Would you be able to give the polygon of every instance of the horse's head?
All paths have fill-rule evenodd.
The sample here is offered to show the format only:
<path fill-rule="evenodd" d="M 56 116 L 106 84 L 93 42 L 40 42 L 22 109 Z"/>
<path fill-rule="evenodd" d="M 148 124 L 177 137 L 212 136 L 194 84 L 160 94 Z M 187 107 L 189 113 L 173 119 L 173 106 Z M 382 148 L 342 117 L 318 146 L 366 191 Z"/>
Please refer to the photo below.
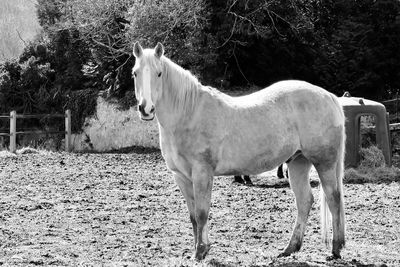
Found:
<path fill-rule="evenodd" d="M 135 65 L 133 68 L 132 72 L 135 82 L 135 95 L 137 100 L 139 101 L 138 108 L 139 113 L 142 120 L 153 120 L 155 113 L 155 105 L 161 95 L 162 79 L 162 66 L 161 57 L 163 56 L 164 50 L 163 45 L 159 42 L 154 49 L 143 49 L 140 44 L 136 42 L 133 49 L 133 53 L 136 59 Z"/>

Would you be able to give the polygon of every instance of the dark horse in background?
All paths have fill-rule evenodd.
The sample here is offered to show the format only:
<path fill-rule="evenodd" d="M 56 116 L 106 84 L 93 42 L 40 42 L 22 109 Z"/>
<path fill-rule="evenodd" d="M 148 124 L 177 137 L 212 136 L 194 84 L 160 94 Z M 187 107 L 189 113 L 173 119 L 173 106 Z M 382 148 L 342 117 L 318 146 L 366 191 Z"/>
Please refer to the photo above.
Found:
<path fill-rule="evenodd" d="M 249 175 L 235 175 L 234 178 L 234 183 L 237 183 L 249 185 L 253 185 Z M 278 167 L 277 172 L 277 177 L 281 179 L 285 178 L 289 178 L 288 173 L 288 169 L 284 170 L 283 168 L 283 164 L 282 164 Z"/>

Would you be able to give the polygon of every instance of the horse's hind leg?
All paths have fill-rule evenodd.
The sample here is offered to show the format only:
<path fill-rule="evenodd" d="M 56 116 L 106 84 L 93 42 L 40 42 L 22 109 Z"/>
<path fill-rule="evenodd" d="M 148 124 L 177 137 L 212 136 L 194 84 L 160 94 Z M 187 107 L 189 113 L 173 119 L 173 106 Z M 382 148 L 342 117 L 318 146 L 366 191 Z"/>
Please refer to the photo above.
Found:
<path fill-rule="evenodd" d="M 326 199 L 321 199 L 321 209 L 325 202 L 327 204 L 332 215 L 333 238 L 333 242 L 332 253 L 334 258 L 340 258 L 340 250 L 344 247 L 345 243 L 345 216 L 344 212 L 343 191 L 341 172 L 338 168 L 340 163 L 336 163 L 338 164 L 333 164 L 329 167 L 321 165 L 317 165 L 316 169 L 319 175 L 323 191 L 324 194 L 320 194 Z M 326 223 L 322 225 L 323 236 L 326 240 L 327 232 L 328 228 Z M 330 219 L 326 218 L 321 221 L 326 222 Z M 322 216 L 327 216 L 330 214 L 326 215 L 322 214 Z"/>
<path fill-rule="evenodd" d="M 295 225 L 292 234 L 289 244 L 286 248 L 278 257 L 287 256 L 291 254 L 300 250 L 302 243 L 306 225 L 309 213 L 314 200 L 312 195 L 311 188 L 309 181 L 309 174 L 311 166 L 311 162 L 302 155 L 299 156 L 288 163 L 289 177 L 291 187 L 295 195 L 297 208 L 298 212 Z"/>

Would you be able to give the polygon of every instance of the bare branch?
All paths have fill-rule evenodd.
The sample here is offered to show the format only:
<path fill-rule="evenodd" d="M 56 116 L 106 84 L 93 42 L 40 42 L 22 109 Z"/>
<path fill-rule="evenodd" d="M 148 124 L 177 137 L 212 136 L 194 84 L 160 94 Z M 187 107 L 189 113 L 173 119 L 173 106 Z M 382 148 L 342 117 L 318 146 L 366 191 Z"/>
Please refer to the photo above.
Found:
<path fill-rule="evenodd" d="M 236 43 L 235 43 L 233 51 L 233 55 L 239 71 L 244 78 L 246 80 L 249 85 L 250 83 L 248 79 L 247 79 L 242 70 L 239 64 L 239 62 L 236 56 L 235 51 L 236 47 Z"/>
<path fill-rule="evenodd" d="M 273 27 L 278 34 L 282 37 L 284 36 L 279 32 L 279 31 L 276 26 L 275 23 L 274 19 L 272 17 L 269 9 L 267 9 L 267 13 L 272 23 Z"/>
<path fill-rule="evenodd" d="M 92 37 L 92 41 L 97 44 L 103 47 L 108 48 L 111 52 L 119 54 L 131 54 L 128 52 L 124 50 L 127 50 L 123 48 L 119 49 L 113 48 L 113 47 L 96 40 L 93 38 Z"/>
<path fill-rule="evenodd" d="M 132 57 L 132 54 L 130 54 L 128 58 L 127 58 L 123 64 L 121 64 L 117 69 L 116 67 L 116 71 L 118 71 L 124 67 L 129 61 Z"/>
<path fill-rule="evenodd" d="M 19 31 L 16 29 L 16 31 L 20 40 L 24 43 L 25 47 L 27 44 L 27 43 L 22 37 Z"/>
<path fill-rule="evenodd" d="M 231 30 L 230 36 L 227 38 L 223 44 L 217 47 L 218 48 L 220 48 L 226 45 L 231 39 L 234 33 L 236 25 L 237 19 L 237 17 L 235 17 L 235 20 Z"/>
<path fill-rule="evenodd" d="M 229 13 L 233 7 L 237 2 L 239 0 L 234 0 L 230 6 L 229 7 L 227 11 L 227 13 Z"/>
<path fill-rule="evenodd" d="M 270 11 L 270 12 L 283 21 L 289 25 L 290 25 L 291 28 L 295 28 L 291 23 L 286 20 L 281 16 L 275 12 L 274 11 Z"/>

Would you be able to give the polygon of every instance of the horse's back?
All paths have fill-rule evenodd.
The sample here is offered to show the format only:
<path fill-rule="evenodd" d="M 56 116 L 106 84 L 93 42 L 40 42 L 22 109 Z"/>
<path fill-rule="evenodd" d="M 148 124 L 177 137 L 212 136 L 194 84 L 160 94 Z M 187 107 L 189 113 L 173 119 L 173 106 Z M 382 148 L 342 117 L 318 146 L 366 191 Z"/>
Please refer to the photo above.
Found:
<path fill-rule="evenodd" d="M 288 123 L 294 123 L 299 131 L 309 131 L 309 129 L 314 129 L 316 133 L 321 128 L 329 128 L 333 125 L 338 126 L 344 125 L 344 114 L 342 108 L 339 103 L 336 96 L 322 88 L 303 81 L 293 80 L 288 80 L 275 83 L 268 87 L 252 94 L 240 97 L 234 97 L 231 101 L 233 108 L 242 112 L 244 111 L 249 112 L 253 111 L 255 116 L 263 117 L 263 119 L 279 120 Z M 253 118 L 257 121 L 257 117 Z"/>
<path fill-rule="evenodd" d="M 279 110 L 280 117 L 288 118 L 297 124 L 300 130 L 309 130 L 311 126 L 314 130 L 322 128 L 343 125 L 344 123 L 344 113 L 335 95 L 320 87 L 303 81 L 293 80 L 279 81 L 260 91 L 248 96 L 249 98 L 253 98 L 253 103 L 259 102 L 268 109 Z"/>
<path fill-rule="evenodd" d="M 340 145 L 344 137 L 344 117 L 342 109 L 334 95 L 319 87 L 303 81 L 290 80 L 276 83 L 264 89 L 249 95 L 227 99 L 226 115 L 220 123 L 228 126 L 229 134 L 219 146 L 221 163 L 228 159 L 224 165 L 246 165 L 242 168 L 249 173 L 258 172 L 263 168 L 270 169 L 288 159 L 299 150 L 311 160 L 318 161 L 335 160 L 332 155 L 339 154 L 334 152 Z"/>

